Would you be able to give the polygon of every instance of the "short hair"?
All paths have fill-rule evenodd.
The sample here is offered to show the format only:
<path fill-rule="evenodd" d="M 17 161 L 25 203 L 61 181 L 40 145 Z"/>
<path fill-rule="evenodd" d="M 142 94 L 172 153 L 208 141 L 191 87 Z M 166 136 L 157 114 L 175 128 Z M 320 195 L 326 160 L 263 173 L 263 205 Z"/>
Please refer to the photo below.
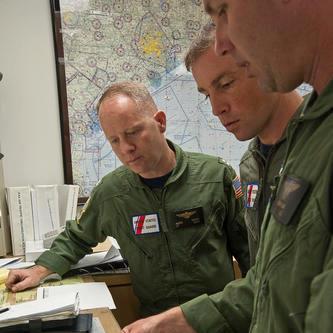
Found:
<path fill-rule="evenodd" d="M 194 62 L 206 52 L 215 42 L 215 25 L 211 22 L 209 22 L 209 23 L 205 25 L 196 39 L 194 39 L 189 48 L 184 58 L 185 65 L 188 71 L 191 71 L 191 68 Z"/>
<path fill-rule="evenodd" d="M 106 99 L 121 95 L 126 96 L 133 100 L 137 105 L 139 109 L 145 106 L 150 110 L 156 111 L 157 107 L 152 97 L 147 88 L 143 84 L 130 81 L 123 81 L 121 82 L 115 83 L 106 88 L 99 100 L 96 107 L 98 114 L 102 102 Z"/>

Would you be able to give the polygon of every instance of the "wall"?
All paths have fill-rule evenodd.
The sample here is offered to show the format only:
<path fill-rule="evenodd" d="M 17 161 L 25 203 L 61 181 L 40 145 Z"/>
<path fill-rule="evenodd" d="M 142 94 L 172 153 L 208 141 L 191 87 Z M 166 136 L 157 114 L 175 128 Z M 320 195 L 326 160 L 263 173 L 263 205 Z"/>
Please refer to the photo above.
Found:
<path fill-rule="evenodd" d="M 0 71 L 5 75 L 0 83 L 0 139 L 1 151 L 5 156 L 3 160 L 5 182 L 6 186 L 17 186 L 29 184 L 60 184 L 64 182 L 62 159 L 60 125 L 56 78 L 52 27 L 49 4 L 49 0 L 0 0 Z"/>

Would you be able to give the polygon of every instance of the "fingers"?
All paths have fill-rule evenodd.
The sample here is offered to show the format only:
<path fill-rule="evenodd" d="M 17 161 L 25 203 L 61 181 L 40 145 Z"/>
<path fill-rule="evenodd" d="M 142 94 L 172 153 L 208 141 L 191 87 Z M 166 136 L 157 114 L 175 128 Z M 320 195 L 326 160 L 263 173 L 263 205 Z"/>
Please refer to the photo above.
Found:
<path fill-rule="evenodd" d="M 7 278 L 5 282 L 5 284 L 8 289 L 12 289 L 12 288 L 16 283 L 20 281 L 20 274 L 19 276 L 18 271 L 13 270 L 11 271 L 10 271 Z"/>
<path fill-rule="evenodd" d="M 9 274 L 7 279 L 5 283 L 6 287 L 12 291 L 15 292 L 21 291 L 31 287 L 37 286 L 39 284 L 40 280 L 40 276 L 33 270 L 25 269 L 23 270 L 12 270 Z"/>

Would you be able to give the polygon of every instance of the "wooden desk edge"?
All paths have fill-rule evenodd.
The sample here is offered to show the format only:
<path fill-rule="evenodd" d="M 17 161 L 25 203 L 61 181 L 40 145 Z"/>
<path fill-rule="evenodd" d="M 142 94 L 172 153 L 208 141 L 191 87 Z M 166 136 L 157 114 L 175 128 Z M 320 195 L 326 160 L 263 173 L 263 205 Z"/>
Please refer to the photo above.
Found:
<path fill-rule="evenodd" d="M 104 329 L 105 333 L 120 333 L 121 329 L 118 323 L 109 308 L 96 308 L 98 309 L 85 310 L 81 312 L 84 313 L 93 313 L 93 316 L 99 318 Z"/>

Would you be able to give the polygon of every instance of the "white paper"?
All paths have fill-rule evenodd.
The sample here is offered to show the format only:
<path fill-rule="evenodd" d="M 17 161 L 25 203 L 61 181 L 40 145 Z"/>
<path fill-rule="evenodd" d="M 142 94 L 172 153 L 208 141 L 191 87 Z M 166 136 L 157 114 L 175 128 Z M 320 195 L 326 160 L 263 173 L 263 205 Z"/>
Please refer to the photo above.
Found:
<path fill-rule="evenodd" d="M 43 239 L 43 235 L 60 228 L 59 207 L 57 185 L 39 185 L 35 186 L 31 189 L 31 193 L 33 205 L 33 214 L 35 230 L 35 240 L 39 240 Z"/>
<path fill-rule="evenodd" d="M 24 261 L 20 261 L 22 262 L 18 262 L 12 263 L 10 264 L 5 267 L 7 269 L 20 269 L 27 268 L 31 267 L 35 265 L 35 262 L 31 262 L 31 261 L 28 262 Z"/>
<path fill-rule="evenodd" d="M 4 312 L 0 314 L 0 325 L 6 323 L 4 322 L 13 321 L 24 320 L 29 319 L 29 320 L 57 314 L 65 312 L 69 312 L 74 314 L 78 312 L 78 297 L 76 291 L 69 291 L 65 294 L 57 295 L 55 294 L 47 298 L 42 298 L 32 301 L 25 302 L 10 306 L 8 311 Z"/>
<path fill-rule="evenodd" d="M 110 236 L 107 237 L 110 239 L 112 246 L 113 246 L 117 249 L 120 250 L 120 247 L 117 241 L 114 237 Z"/>
<path fill-rule="evenodd" d="M 107 251 L 100 252 L 94 253 L 87 255 L 80 260 L 77 264 L 73 265 L 71 265 L 71 269 L 81 268 L 93 266 L 105 263 L 121 260 L 123 260 L 123 259 L 120 254 L 119 250 L 117 250 L 114 246 L 110 246 L 112 247 Z"/>
<path fill-rule="evenodd" d="M 65 295 L 68 293 L 78 292 L 80 301 L 79 306 L 80 310 L 84 310 L 104 307 L 108 307 L 110 309 L 116 309 L 116 307 L 110 292 L 105 283 L 103 282 L 94 282 L 90 283 L 81 283 L 66 285 L 57 286 L 39 287 L 37 290 L 37 299 L 52 297 L 55 295 Z"/>
<path fill-rule="evenodd" d="M 14 257 L 10 258 L 6 258 L 0 259 L 0 267 L 4 267 L 10 264 L 16 263 L 22 260 L 22 258 L 20 257 Z"/>

